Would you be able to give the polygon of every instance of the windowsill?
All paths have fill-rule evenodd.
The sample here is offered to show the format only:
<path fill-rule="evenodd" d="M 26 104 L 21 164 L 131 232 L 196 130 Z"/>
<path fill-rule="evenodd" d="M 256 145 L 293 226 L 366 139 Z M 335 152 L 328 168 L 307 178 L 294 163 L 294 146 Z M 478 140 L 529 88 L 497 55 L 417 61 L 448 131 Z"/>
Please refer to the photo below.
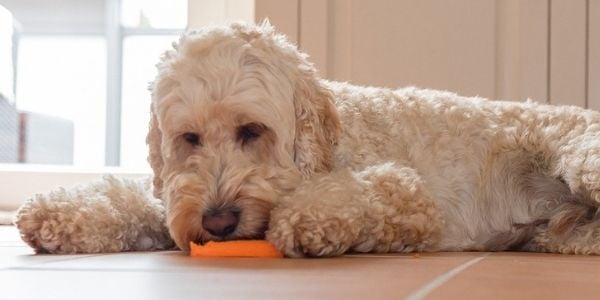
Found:
<path fill-rule="evenodd" d="M 0 172 L 22 172 L 45 173 L 67 173 L 90 174 L 140 174 L 151 174 L 152 170 L 150 169 L 131 169 L 119 167 L 78 167 L 66 165 L 55 165 L 33 164 L 12 164 L 0 163 Z"/>
<path fill-rule="evenodd" d="M 125 178 L 140 178 L 150 176 L 152 170 L 132 170 L 116 167 L 84 168 L 80 168 L 71 166 L 47 165 L 14 164 L 0 164 L 0 206 L 0 210 L 14 210 L 24 201 L 37 193 L 45 193 L 50 191 L 59 187 L 68 187 L 93 181 L 100 180 L 105 174 L 111 174 Z"/>

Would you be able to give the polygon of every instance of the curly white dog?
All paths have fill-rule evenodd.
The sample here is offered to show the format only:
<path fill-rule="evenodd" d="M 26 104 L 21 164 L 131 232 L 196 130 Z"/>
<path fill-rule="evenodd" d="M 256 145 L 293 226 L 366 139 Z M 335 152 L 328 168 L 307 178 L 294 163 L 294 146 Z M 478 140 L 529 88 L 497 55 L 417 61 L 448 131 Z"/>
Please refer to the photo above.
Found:
<path fill-rule="evenodd" d="M 174 50 L 166 52 L 158 66 L 158 75 L 152 86 L 152 118 L 147 141 L 150 148 L 149 161 L 154 171 L 153 186 L 110 178 L 98 184 L 36 196 L 24 204 L 15 220 L 25 241 L 39 251 L 61 253 L 164 249 L 176 246 L 185 250 L 191 241 L 267 238 L 289 257 L 338 255 L 348 252 L 391 252 L 485 250 L 519 250 L 587 254 L 600 254 L 600 218 L 596 215 L 600 204 L 600 113 L 574 107 L 559 107 L 532 103 L 498 102 L 457 96 L 453 93 L 413 88 L 394 90 L 320 80 L 308 58 L 269 25 L 234 24 L 191 32 L 183 36 Z"/>

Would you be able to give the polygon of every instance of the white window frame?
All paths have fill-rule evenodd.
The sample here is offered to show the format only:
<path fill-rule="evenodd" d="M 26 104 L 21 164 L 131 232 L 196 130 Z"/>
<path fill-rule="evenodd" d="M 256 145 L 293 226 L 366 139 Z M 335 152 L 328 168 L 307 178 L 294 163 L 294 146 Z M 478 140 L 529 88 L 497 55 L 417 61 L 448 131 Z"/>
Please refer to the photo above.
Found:
<path fill-rule="evenodd" d="M 121 130 L 122 94 L 122 74 L 123 42 L 126 37 L 136 35 L 181 35 L 186 30 L 178 29 L 131 28 L 122 27 L 121 23 L 121 0 L 106 0 L 106 29 L 105 27 L 107 46 L 107 92 L 106 115 L 106 121 L 105 166 L 120 166 L 121 142 Z M 188 0 L 188 9 L 191 4 L 194 0 Z"/>
<path fill-rule="evenodd" d="M 0 164 L 0 210 L 14 210 L 26 199 L 37 193 L 44 193 L 61 186 L 67 187 L 102 179 L 107 173 L 124 178 L 140 178 L 149 177 L 151 173 L 144 173 L 137 170 L 133 171 L 120 167 L 121 141 L 121 118 L 122 96 L 121 85 L 123 68 L 122 64 L 123 42 L 126 37 L 136 35 L 181 35 L 186 29 L 125 28 L 121 24 L 121 0 L 106 0 L 105 23 L 104 35 L 106 39 L 107 51 L 106 105 L 105 160 L 105 167 L 96 168 L 56 165 L 18 164 Z M 57 35 L 71 34 L 70 32 L 58 32 Z M 195 0 L 188 0 L 188 6 Z M 72 34 L 82 34 L 74 31 Z M 44 35 L 52 33 L 40 33 Z"/>

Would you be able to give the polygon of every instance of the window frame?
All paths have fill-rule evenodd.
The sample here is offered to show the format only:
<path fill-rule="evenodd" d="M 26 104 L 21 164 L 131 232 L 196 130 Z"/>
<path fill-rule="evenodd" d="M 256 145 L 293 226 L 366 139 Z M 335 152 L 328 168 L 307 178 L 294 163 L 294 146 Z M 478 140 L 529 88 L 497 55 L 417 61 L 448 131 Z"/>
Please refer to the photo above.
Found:
<path fill-rule="evenodd" d="M 121 125 L 123 65 L 123 45 L 126 37 L 139 35 L 181 35 L 186 29 L 127 28 L 121 25 L 121 0 L 105 0 L 105 27 L 103 32 L 85 32 L 71 31 L 29 33 L 37 35 L 74 35 L 89 34 L 102 36 L 106 37 L 107 62 L 106 99 L 105 158 L 104 167 L 82 167 L 67 165 L 45 165 L 21 163 L 0 163 L 0 181 L 3 185 L 0 189 L 0 211 L 6 210 L 10 211 L 19 207 L 24 200 L 37 193 L 46 193 L 60 186 L 68 187 L 100 180 L 108 174 L 114 175 L 120 178 L 148 178 L 152 175 L 149 170 L 132 170 L 120 166 L 121 148 Z M 189 9 L 193 0 L 188 0 L 187 4 Z"/>
<path fill-rule="evenodd" d="M 107 92 L 106 115 L 105 144 L 105 166 L 116 167 L 120 166 L 121 162 L 121 148 L 122 94 L 123 66 L 122 62 L 123 54 L 123 44 L 126 37 L 138 35 L 180 35 L 185 32 L 185 29 L 130 28 L 122 26 L 121 21 L 121 0 L 106 0 L 106 26 L 105 30 L 107 45 Z M 192 0 L 188 0 L 188 12 L 190 8 Z"/>

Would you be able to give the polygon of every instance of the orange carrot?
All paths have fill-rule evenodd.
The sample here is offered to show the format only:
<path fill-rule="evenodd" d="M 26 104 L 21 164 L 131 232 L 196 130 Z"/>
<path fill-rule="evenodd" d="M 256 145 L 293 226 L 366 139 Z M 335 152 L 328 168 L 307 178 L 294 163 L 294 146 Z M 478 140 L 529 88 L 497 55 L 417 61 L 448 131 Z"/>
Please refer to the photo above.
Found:
<path fill-rule="evenodd" d="M 217 242 L 210 241 L 203 245 L 200 245 L 190 242 L 190 255 L 194 257 L 263 257 L 280 258 L 284 255 L 276 249 L 272 244 L 264 240 L 236 240 L 232 241 Z"/>

